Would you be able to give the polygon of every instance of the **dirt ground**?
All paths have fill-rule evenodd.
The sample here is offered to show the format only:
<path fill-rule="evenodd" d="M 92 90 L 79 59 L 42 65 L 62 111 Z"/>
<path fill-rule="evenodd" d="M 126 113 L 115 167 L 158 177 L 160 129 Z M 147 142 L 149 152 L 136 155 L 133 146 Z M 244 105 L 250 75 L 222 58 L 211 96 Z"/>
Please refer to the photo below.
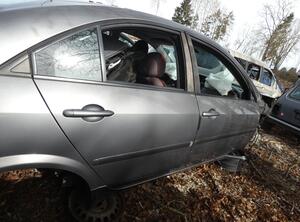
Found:
<path fill-rule="evenodd" d="M 215 163 L 207 164 L 135 187 L 125 191 L 125 211 L 122 217 L 122 221 L 224 221 L 300 221 L 300 145 L 297 137 L 277 127 L 273 128 L 267 131 L 260 131 L 258 140 L 246 148 L 247 161 L 243 165 L 240 173 L 229 173 Z M 35 222 L 74 221 L 68 212 L 67 201 L 68 191 L 61 187 L 60 179 L 51 175 L 42 175 L 38 170 L 26 170 L 6 173 L 0 175 L 0 221 L 31 221 Z"/>

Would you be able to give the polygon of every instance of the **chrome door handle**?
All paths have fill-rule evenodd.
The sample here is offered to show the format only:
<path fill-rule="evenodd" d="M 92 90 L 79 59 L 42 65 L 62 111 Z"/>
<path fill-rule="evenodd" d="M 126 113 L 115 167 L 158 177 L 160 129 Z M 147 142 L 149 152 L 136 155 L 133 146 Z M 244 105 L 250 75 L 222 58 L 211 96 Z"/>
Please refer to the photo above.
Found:
<path fill-rule="evenodd" d="M 98 105 L 94 104 L 84 106 L 82 109 L 67 109 L 63 111 L 63 115 L 66 117 L 77 118 L 81 118 L 86 121 L 89 122 L 95 122 L 99 121 L 105 117 L 108 117 L 114 115 L 114 112 L 109 110 L 106 110 L 102 107 Z"/>
<path fill-rule="evenodd" d="M 208 110 L 210 111 L 204 112 L 203 111 L 202 116 L 205 117 L 215 117 L 220 116 L 220 113 L 213 109 Z"/>
<path fill-rule="evenodd" d="M 109 110 L 99 111 L 89 111 L 74 109 L 63 110 L 63 115 L 66 117 L 105 117 L 112 116 L 114 114 L 113 112 Z"/>

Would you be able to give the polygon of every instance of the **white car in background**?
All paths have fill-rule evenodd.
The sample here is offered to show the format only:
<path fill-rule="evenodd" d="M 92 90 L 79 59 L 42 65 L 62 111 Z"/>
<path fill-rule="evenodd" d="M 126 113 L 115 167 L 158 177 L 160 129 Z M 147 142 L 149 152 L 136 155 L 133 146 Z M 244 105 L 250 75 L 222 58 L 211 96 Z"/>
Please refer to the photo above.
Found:
<path fill-rule="evenodd" d="M 283 92 L 282 91 L 278 82 L 274 74 L 268 66 L 264 63 L 263 62 L 246 55 L 232 50 L 230 50 L 231 55 L 235 57 L 235 58 L 242 66 L 246 71 L 256 87 L 262 96 L 263 100 L 268 104 L 269 108 L 271 107 L 275 100 L 281 96 Z"/>

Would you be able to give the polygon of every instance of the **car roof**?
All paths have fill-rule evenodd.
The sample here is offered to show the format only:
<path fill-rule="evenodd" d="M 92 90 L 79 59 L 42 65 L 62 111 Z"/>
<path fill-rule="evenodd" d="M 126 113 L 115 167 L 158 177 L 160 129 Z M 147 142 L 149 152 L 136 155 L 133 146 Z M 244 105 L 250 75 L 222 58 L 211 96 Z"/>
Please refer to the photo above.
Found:
<path fill-rule="evenodd" d="M 185 30 L 185 27 L 177 23 L 152 15 L 127 9 L 105 6 L 101 4 L 94 3 L 72 2 L 54 2 L 56 1 L 44 4 L 40 2 L 24 3 L 5 6 L 0 6 L 0 65 L 14 56 L 44 40 L 63 32 L 83 25 L 110 19 L 138 19 L 163 24 L 177 30 Z"/>
<path fill-rule="evenodd" d="M 257 65 L 262 67 L 270 71 L 271 71 L 271 70 L 266 63 L 263 62 L 250 56 L 233 50 L 229 50 L 232 56 L 234 56 L 234 57 L 242 59 Z"/>
<path fill-rule="evenodd" d="M 128 9 L 108 6 L 99 3 L 68 1 L 58 1 L 52 0 L 50 1 L 36 1 L 24 3 L 7 5 L 0 5 L 0 65 L 22 52 L 35 45 L 49 38 L 61 33 L 83 25 L 89 24 L 106 20 L 112 20 L 116 19 L 121 20 L 142 20 L 156 24 L 162 24 L 169 28 L 180 31 L 185 31 L 191 34 L 195 37 L 205 41 L 208 43 L 217 47 L 224 53 L 229 53 L 214 41 L 178 23 L 153 15 Z"/>

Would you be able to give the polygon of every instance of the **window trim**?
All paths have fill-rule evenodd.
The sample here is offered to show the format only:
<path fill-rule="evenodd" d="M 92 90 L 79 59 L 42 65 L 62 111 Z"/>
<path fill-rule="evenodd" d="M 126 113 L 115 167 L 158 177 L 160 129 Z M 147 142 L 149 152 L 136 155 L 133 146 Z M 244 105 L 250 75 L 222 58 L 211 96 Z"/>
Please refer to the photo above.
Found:
<path fill-rule="evenodd" d="M 179 67 L 179 72 L 177 75 L 178 80 L 181 81 L 180 73 L 184 72 L 183 73 L 185 76 L 185 88 L 161 87 L 149 85 L 131 83 L 127 82 L 109 81 L 106 78 L 106 73 L 105 62 L 102 62 L 102 69 L 104 69 L 102 82 L 112 84 L 131 86 L 134 88 L 143 88 L 158 89 L 168 91 L 174 91 L 181 92 L 194 93 L 193 88 L 189 87 L 187 75 L 189 73 L 187 69 L 185 49 L 184 46 L 184 40 L 182 35 L 183 31 L 171 29 L 158 24 L 148 23 L 147 21 L 139 20 L 130 20 L 130 22 L 126 21 L 116 20 L 107 20 L 99 23 L 100 28 L 98 29 L 101 33 L 107 29 L 130 28 L 145 28 L 152 29 L 169 33 L 174 34 L 178 36 L 179 45 L 180 49 L 180 53 L 178 53 L 178 60 L 182 60 Z M 105 61 L 104 56 L 102 34 L 101 35 L 101 40 L 100 47 L 102 61 Z M 138 85 L 139 87 L 133 87 Z"/>
<path fill-rule="evenodd" d="M 47 76 L 43 76 L 39 75 L 35 77 L 35 79 L 52 81 L 67 82 L 83 84 L 87 84 L 103 86 L 107 86 L 118 87 L 134 89 L 141 90 L 161 91 L 165 92 L 178 93 L 190 94 L 194 94 L 195 93 L 187 92 L 182 89 L 167 87 L 161 87 L 149 85 L 139 84 L 131 84 L 129 83 L 127 84 L 123 82 L 121 85 L 118 81 L 112 82 L 98 82 L 86 80 L 74 79 L 70 79 L 61 77 Z"/>
<path fill-rule="evenodd" d="M 127 84 L 115 82 L 105 82 L 103 77 L 104 77 L 105 64 L 103 63 L 104 59 L 104 55 L 102 51 L 103 47 L 102 34 L 101 27 L 108 25 L 114 25 L 126 26 L 126 27 L 139 25 L 141 27 L 147 26 L 156 29 L 162 29 L 160 30 L 180 35 L 184 31 L 174 29 L 168 26 L 165 27 L 158 23 L 153 23 L 148 21 L 132 19 L 127 19 L 123 20 L 117 19 L 110 19 L 103 21 L 99 21 L 87 24 L 67 30 L 63 32 L 53 36 L 43 41 L 38 43 L 30 48 L 26 50 L 30 61 L 31 70 L 31 74 L 27 75 L 35 79 L 39 79 L 55 81 L 59 81 L 90 84 L 99 85 L 108 85 L 125 87 L 137 89 L 150 90 L 162 91 L 179 93 L 194 94 L 194 92 L 189 91 L 179 88 L 163 87 L 159 87 L 140 84 Z M 50 76 L 40 75 L 37 74 L 35 68 L 35 62 L 34 53 L 40 49 L 44 48 L 51 44 L 68 37 L 72 35 L 81 31 L 87 30 L 92 28 L 97 28 L 98 38 L 98 43 L 100 51 L 101 75 L 101 80 L 97 81 L 68 78 Z M 182 53 L 184 57 L 184 52 L 183 46 L 182 39 L 180 39 L 180 43 L 182 48 Z M 186 75 L 186 64 L 184 59 L 183 63 L 183 67 Z"/>
<path fill-rule="evenodd" d="M 234 62 L 225 54 L 216 47 L 194 36 L 189 34 L 188 39 L 190 47 L 190 51 L 193 64 L 194 79 L 195 85 L 195 89 L 196 95 L 206 96 L 213 97 L 228 99 L 229 99 L 237 101 L 239 100 L 244 101 L 251 101 L 251 95 L 253 95 L 251 87 L 250 87 L 248 82 L 244 76 L 239 73 L 243 73 L 242 72 Z M 208 52 L 213 52 L 215 53 L 211 53 L 216 56 L 229 70 L 239 83 L 239 79 L 242 83 L 241 86 L 244 91 L 247 90 L 247 98 L 237 99 L 231 97 L 215 95 L 201 93 L 199 74 L 197 68 L 197 64 L 196 57 L 194 52 L 194 48 L 193 41 L 197 42 L 199 45 L 208 50 Z M 221 59 L 218 57 L 224 58 L 224 61 Z M 257 99 L 256 97 L 255 95 L 255 99 Z"/>
<path fill-rule="evenodd" d="M 32 75 L 32 70 L 30 56 L 26 53 L 28 52 L 24 51 L 4 63 L 0 66 L 0 75 L 12 76 L 27 77 L 31 77 Z M 30 69 L 28 73 L 26 72 L 13 72 L 12 69 L 19 65 L 21 63 L 26 60 L 27 58 L 29 62 L 29 69 Z"/>

